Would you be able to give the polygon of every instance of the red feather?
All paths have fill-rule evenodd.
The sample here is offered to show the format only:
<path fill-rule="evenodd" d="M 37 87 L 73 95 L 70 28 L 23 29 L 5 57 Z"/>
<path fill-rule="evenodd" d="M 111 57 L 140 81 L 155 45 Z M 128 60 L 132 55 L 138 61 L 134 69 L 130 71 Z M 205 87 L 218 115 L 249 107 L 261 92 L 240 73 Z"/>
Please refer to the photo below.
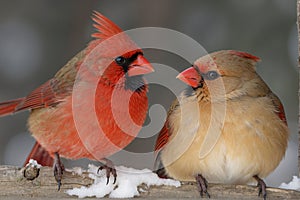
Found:
<path fill-rule="evenodd" d="M 232 54 L 236 55 L 240 57 L 250 59 L 256 62 L 260 61 L 260 58 L 245 52 L 243 52 L 233 50 L 228 51 Z"/>
<path fill-rule="evenodd" d="M 4 116 L 10 114 L 14 114 L 12 113 L 16 112 L 16 108 L 22 101 L 23 103 L 24 98 L 20 98 L 18 99 L 12 100 L 4 102 L 1 102 L 0 105 L 0 116 Z"/>
<path fill-rule="evenodd" d="M 270 92 L 269 97 L 270 97 L 272 101 L 274 106 L 275 106 L 275 111 L 281 120 L 287 125 L 287 120 L 285 114 L 284 108 L 280 100 L 275 94 L 271 93 Z"/>
<path fill-rule="evenodd" d="M 98 12 L 96 11 L 94 11 L 93 18 L 92 17 L 93 21 L 97 24 L 92 25 L 99 31 L 96 33 L 92 34 L 92 37 L 99 39 L 105 40 L 106 39 L 112 37 L 112 36 L 117 34 L 123 32 L 117 25 L 107 18 Z"/>
<path fill-rule="evenodd" d="M 58 99 L 56 94 L 54 91 L 51 82 L 52 84 L 53 79 L 51 79 L 36 89 L 27 96 L 25 98 L 21 103 L 17 106 L 15 111 L 17 111 L 29 109 L 33 109 L 51 106 L 55 105 L 61 101 L 61 100 Z"/>
<path fill-rule="evenodd" d="M 167 174 L 161 161 L 160 154 L 160 149 L 161 151 L 166 144 L 167 144 L 170 134 L 168 127 L 168 121 L 166 121 L 157 138 L 155 147 L 156 157 L 155 161 L 154 166 L 155 171 L 160 178 L 170 178 Z"/>
<path fill-rule="evenodd" d="M 168 122 L 169 121 L 166 121 L 158 136 L 157 141 L 156 139 L 155 151 L 158 151 L 163 148 L 168 141 L 169 135 L 169 131 L 167 126 Z"/>
<path fill-rule="evenodd" d="M 285 114 L 284 108 L 282 104 L 280 103 L 277 107 L 278 110 L 276 111 L 280 119 L 287 125 L 287 120 Z"/>
<path fill-rule="evenodd" d="M 33 158 L 43 165 L 50 165 L 53 161 L 52 154 L 57 153 L 63 157 L 72 159 L 87 158 L 94 160 L 100 160 L 105 157 L 109 156 L 128 145 L 138 133 L 145 119 L 148 106 L 147 94 L 147 85 L 140 91 L 132 91 L 126 88 L 126 83 L 125 71 L 113 61 L 106 69 L 100 80 L 96 72 L 101 71 L 101 66 L 105 67 L 106 61 L 115 58 L 115 56 L 135 54 L 139 49 L 134 43 L 126 34 L 122 34 L 121 40 L 118 38 L 99 50 L 94 48 L 104 40 L 122 32 L 120 28 L 111 21 L 99 13 L 95 11 L 93 19 L 98 32 L 93 34 L 93 37 L 98 38 L 90 43 L 87 48 L 79 53 L 72 59 L 51 79 L 36 89 L 27 96 L 23 98 L 6 102 L 0 104 L 0 116 L 19 111 L 29 109 L 33 110 L 30 115 L 28 122 L 29 129 L 33 136 L 38 141 L 27 159 Z M 74 99 L 72 95 L 74 83 L 76 81 L 81 81 L 79 87 L 81 95 L 78 95 L 79 103 L 73 108 Z M 130 68 L 149 67 L 142 74 L 151 73 L 148 60 L 139 58 L 132 61 L 133 64 L 138 59 L 138 64 Z M 120 98 L 116 106 L 112 106 L 111 101 L 115 90 L 120 94 L 116 97 Z M 98 84 L 95 95 L 91 89 L 93 83 Z M 83 69 L 84 72 L 76 80 L 79 69 Z M 129 133 L 120 128 L 118 123 L 122 124 Z M 95 104 L 94 106 L 86 99 L 92 99 Z M 128 112 L 129 107 L 129 114 L 128 118 L 122 115 Z M 77 120 L 79 112 L 82 119 Z M 114 118 L 120 114 L 118 121 Z M 74 116 L 74 109 L 77 113 L 76 118 Z M 102 131 L 97 130 L 99 124 Z M 81 127 L 83 131 L 79 131 L 77 127 Z M 123 100 L 128 99 L 129 105 Z M 49 110 L 45 107 L 54 107 Z M 84 135 L 80 135 L 79 132 L 85 133 Z"/>
<path fill-rule="evenodd" d="M 29 155 L 24 163 L 24 166 L 28 163 L 30 159 L 34 159 L 34 160 L 38 161 L 39 164 L 43 166 L 48 166 L 52 167 L 53 165 L 54 160 L 46 150 L 37 142 L 36 142 Z"/>

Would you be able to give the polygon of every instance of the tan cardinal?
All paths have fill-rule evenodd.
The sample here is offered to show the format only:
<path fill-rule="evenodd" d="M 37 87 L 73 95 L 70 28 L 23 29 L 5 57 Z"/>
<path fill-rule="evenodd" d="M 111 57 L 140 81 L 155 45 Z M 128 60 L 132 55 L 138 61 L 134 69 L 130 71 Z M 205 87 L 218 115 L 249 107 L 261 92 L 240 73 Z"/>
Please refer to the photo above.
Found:
<path fill-rule="evenodd" d="M 262 179 L 270 174 L 278 165 L 285 154 L 288 141 L 288 129 L 283 107 L 280 101 L 256 72 L 256 64 L 260 58 L 247 53 L 230 50 L 223 50 L 207 55 L 196 60 L 193 66 L 179 74 L 178 78 L 191 87 L 182 92 L 178 99 L 172 104 L 165 123 L 158 137 L 155 149 L 158 154 L 156 165 L 159 176 L 165 175 L 183 181 L 197 181 L 201 196 L 205 194 L 210 197 L 207 188 L 207 182 L 231 184 L 246 184 L 255 180 L 258 182 L 259 194 L 266 198 L 266 185 Z"/>

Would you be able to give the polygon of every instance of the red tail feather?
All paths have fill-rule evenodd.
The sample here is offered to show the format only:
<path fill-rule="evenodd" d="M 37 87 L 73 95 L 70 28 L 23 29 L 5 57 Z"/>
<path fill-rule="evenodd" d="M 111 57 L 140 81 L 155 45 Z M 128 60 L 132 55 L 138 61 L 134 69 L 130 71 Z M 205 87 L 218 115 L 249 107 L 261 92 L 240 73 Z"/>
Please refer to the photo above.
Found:
<path fill-rule="evenodd" d="M 53 157 L 51 157 L 49 153 L 37 142 L 36 142 L 34 146 L 26 160 L 24 164 L 24 166 L 28 163 L 30 159 L 33 159 L 37 161 L 40 165 L 44 166 L 48 166 L 52 167 L 54 162 Z"/>
<path fill-rule="evenodd" d="M 18 99 L 17 99 L 5 102 L 0 103 L 0 117 L 3 116 L 10 114 L 12 114 L 16 111 L 16 107 L 22 102 L 23 102 L 24 98 L 20 98 Z"/>

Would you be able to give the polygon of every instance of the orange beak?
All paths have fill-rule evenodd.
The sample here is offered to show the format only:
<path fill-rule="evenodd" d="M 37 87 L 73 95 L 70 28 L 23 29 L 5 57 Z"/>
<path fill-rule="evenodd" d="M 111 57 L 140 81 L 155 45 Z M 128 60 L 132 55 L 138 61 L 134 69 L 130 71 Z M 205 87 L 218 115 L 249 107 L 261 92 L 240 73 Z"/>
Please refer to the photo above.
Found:
<path fill-rule="evenodd" d="M 191 67 L 187 69 L 180 73 L 176 78 L 177 78 L 187 84 L 194 88 L 198 87 L 199 84 L 202 78 L 201 77 L 198 72 L 193 68 L 195 67 Z"/>
<path fill-rule="evenodd" d="M 142 55 L 138 55 L 138 57 L 129 65 L 129 69 L 127 73 L 129 77 L 134 76 L 146 74 L 154 72 L 154 69 L 147 59 L 143 56 Z"/>

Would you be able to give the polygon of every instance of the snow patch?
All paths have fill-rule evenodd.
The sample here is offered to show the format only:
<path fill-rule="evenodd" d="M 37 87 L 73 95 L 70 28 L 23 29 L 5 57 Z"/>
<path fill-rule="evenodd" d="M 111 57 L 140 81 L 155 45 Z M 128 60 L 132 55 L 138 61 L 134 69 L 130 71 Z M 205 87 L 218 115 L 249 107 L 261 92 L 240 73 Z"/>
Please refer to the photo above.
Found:
<path fill-rule="evenodd" d="M 291 182 L 287 183 L 282 183 L 279 187 L 279 188 L 286 189 L 296 190 L 300 191 L 300 178 L 296 177 L 298 176 L 293 176 L 293 178 Z"/>
<path fill-rule="evenodd" d="M 25 167 L 27 168 L 30 167 L 34 168 L 35 167 L 39 169 L 41 168 L 41 165 L 39 164 L 38 163 L 36 160 L 32 159 L 30 159 L 28 163 L 27 163 Z"/>
<path fill-rule="evenodd" d="M 81 176 L 85 170 L 84 170 L 80 167 L 74 167 L 71 169 L 66 169 L 67 172 L 71 172 L 73 175 L 77 175 Z"/>
<path fill-rule="evenodd" d="M 94 184 L 89 187 L 85 187 L 83 186 L 79 188 L 74 188 L 66 191 L 67 194 L 72 195 L 78 196 L 79 198 L 90 197 L 94 197 L 101 198 L 107 196 L 107 195 L 111 198 L 129 198 L 140 195 L 140 192 L 146 192 L 142 189 L 138 190 L 138 186 L 142 184 L 149 186 L 154 185 L 158 186 L 163 185 L 179 187 L 181 185 L 179 181 L 174 180 L 170 179 L 164 179 L 160 178 L 154 173 L 149 169 L 143 169 L 141 170 L 120 166 L 115 167 L 117 171 L 117 177 L 116 182 L 117 183 L 113 184 L 114 178 L 111 176 L 108 184 L 106 186 L 107 179 L 105 170 L 102 170 L 97 173 L 98 167 L 90 164 L 88 170 L 90 178 L 94 179 Z"/>

